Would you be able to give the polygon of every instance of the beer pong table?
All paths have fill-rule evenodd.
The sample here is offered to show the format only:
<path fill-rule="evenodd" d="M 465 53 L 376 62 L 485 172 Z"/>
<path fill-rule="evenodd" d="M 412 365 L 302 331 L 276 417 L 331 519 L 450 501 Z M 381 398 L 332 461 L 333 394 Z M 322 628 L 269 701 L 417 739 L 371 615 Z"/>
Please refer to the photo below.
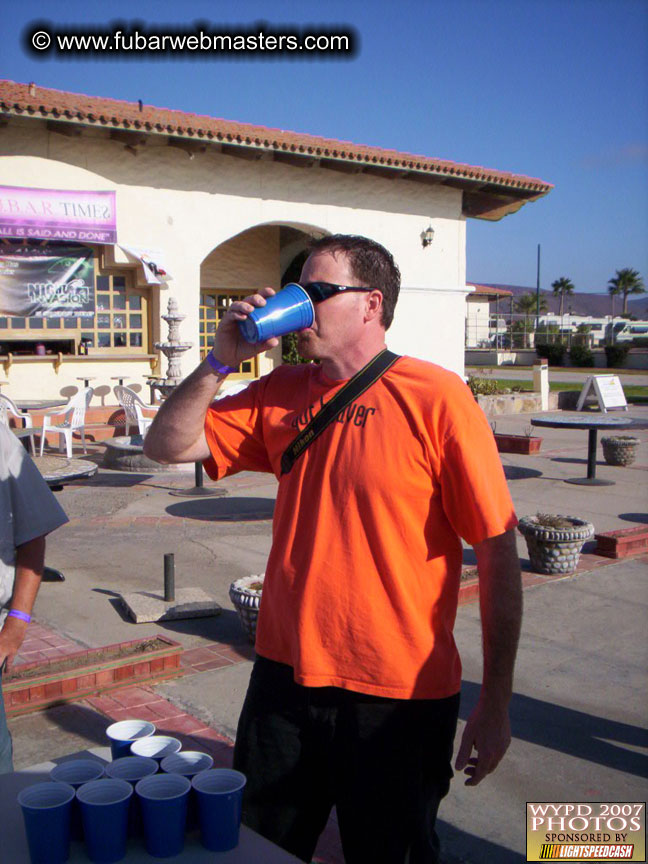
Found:
<path fill-rule="evenodd" d="M 122 860 L 127 864 L 153 864 L 162 860 L 172 863 L 177 861 L 186 864 L 245 864 L 299 864 L 299 860 L 248 828 L 241 826 L 240 841 L 236 849 L 219 853 L 207 850 L 200 843 L 198 831 L 187 834 L 184 850 L 180 855 L 162 859 L 152 857 L 145 851 L 143 839 L 130 839 L 126 857 Z M 56 763 L 46 762 L 10 774 L 0 775 L 0 860 L 13 864 L 29 864 L 29 855 L 22 814 L 17 798 L 20 791 L 28 786 L 49 780 L 49 773 Z M 96 757 L 104 763 L 110 761 L 110 748 L 100 747 L 71 754 L 64 759 Z M 84 843 L 72 841 L 69 864 L 88 864 L 90 860 L 86 853 Z"/>

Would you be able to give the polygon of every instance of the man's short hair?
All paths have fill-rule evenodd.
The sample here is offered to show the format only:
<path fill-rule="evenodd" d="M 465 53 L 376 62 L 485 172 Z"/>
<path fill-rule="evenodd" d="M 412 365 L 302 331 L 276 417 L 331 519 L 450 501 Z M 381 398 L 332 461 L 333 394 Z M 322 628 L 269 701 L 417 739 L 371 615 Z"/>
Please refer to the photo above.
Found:
<path fill-rule="evenodd" d="M 381 322 L 386 331 L 392 323 L 400 288 L 401 273 L 390 252 L 378 243 L 363 236 L 337 234 L 327 236 L 311 242 L 308 252 L 312 254 L 343 252 L 347 255 L 354 275 L 358 281 L 381 291 L 383 298 Z"/>

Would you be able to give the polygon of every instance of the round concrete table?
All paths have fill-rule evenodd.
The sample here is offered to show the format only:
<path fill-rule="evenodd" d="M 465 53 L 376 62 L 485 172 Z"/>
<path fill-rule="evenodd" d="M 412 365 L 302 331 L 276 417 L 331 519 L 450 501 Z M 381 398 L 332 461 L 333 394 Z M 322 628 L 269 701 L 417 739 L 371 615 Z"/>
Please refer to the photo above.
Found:
<path fill-rule="evenodd" d="M 590 415 L 573 412 L 565 415 L 551 415 L 544 417 L 532 417 L 530 422 L 533 426 L 568 429 L 588 429 L 588 439 L 587 476 L 583 478 L 568 478 L 565 482 L 580 485 L 602 486 L 615 485 L 613 481 L 596 478 L 597 435 L 599 430 L 610 431 L 627 429 L 637 425 L 632 419 L 627 417 L 612 417 L 608 415 Z"/>
<path fill-rule="evenodd" d="M 29 400 L 15 400 L 15 404 L 22 412 L 31 411 L 36 411 L 45 410 L 57 407 L 61 407 L 67 405 L 67 400 L 60 399 L 42 400 L 37 399 Z"/>
<path fill-rule="evenodd" d="M 40 457 L 35 457 L 33 461 L 51 490 L 57 491 L 61 489 L 65 483 L 78 479 L 92 477 L 98 470 L 97 465 L 89 461 L 75 458 L 69 459 L 64 456 L 55 456 L 48 455 Z"/>

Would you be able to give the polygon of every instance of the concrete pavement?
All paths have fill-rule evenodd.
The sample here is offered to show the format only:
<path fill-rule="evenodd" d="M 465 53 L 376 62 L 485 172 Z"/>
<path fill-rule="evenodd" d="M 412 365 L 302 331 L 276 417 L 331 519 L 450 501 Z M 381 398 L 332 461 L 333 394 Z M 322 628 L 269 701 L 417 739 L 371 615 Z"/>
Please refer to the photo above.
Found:
<path fill-rule="evenodd" d="M 167 494 L 172 487 L 193 486 L 193 472 L 145 476 L 102 471 L 92 480 L 66 487 L 58 496 L 72 520 L 48 541 L 48 563 L 66 573 L 66 583 L 44 583 L 37 602 L 36 617 L 46 626 L 85 646 L 98 646 L 164 632 L 182 642 L 188 652 L 218 643 L 233 650 L 233 661 L 153 687 L 155 699 L 199 720 L 200 729 L 211 728 L 220 741 L 232 739 L 252 664 L 235 653 L 245 642 L 226 592 L 234 578 L 263 571 L 271 539 L 271 517 L 277 481 L 265 475 L 244 474 L 222 481 L 228 497 L 208 499 L 178 499 Z M 513 744 L 503 764 L 479 788 L 466 788 L 458 777 L 439 813 L 448 863 L 515 862 L 524 860 L 525 801 L 646 800 L 646 642 L 644 621 L 648 599 L 645 558 L 617 562 L 525 590 L 525 617 L 512 710 Z M 536 457 L 501 455 L 519 516 L 540 511 L 571 514 L 591 519 L 598 532 L 647 522 L 648 408 L 636 407 L 629 412 L 645 426 L 635 434 L 643 441 L 636 465 L 623 469 L 599 463 L 597 475 L 616 481 L 614 486 L 595 488 L 565 484 L 564 478 L 585 475 L 587 434 L 583 431 L 542 430 L 543 449 Z M 85 739 L 93 747 L 107 722 L 100 712 L 108 702 L 63 707 L 11 720 L 18 767 L 77 750 Z M 134 625 L 119 613 L 114 595 L 135 590 L 162 591 L 163 552 L 176 553 L 176 584 L 202 587 L 222 603 L 223 611 L 218 617 L 165 623 Z M 474 604 L 459 609 L 456 632 L 464 664 L 463 720 L 478 696 L 481 667 L 479 608 Z M 497 432 L 522 432 L 529 422 L 528 415 L 497 417 Z M 334 863 L 342 859 L 334 835 L 320 851 L 320 860 Z M 523 539 L 519 537 L 520 557 L 527 558 Z M 465 561 L 471 563 L 472 550 L 466 549 Z"/>

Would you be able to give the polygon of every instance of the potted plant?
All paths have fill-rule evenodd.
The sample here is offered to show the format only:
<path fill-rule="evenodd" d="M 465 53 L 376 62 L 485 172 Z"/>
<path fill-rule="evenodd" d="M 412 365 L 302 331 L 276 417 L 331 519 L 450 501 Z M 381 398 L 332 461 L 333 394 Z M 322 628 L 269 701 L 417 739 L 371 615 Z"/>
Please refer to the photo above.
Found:
<path fill-rule="evenodd" d="M 531 435 L 532 427 L 526 427 L 522 435 L 518 434 L 496 433 L 496 423 L 491 423 L 498 451 L 501 453 L 512 453 L 528 455 L 539 452 L 543 438 Z"/>
<path fill-rule="evenodd" d="M 237 580 L 230 585 L 229 595 L 249 640 L 254 644 L 256 636 L 256 629 L 265 573 L 255 574 Z"/>
<path fill-rule="evenodd" d="M 617 435 L 615 436 L 605 436 L 601 438 L 604 457 L 607 464 L 618 466 L 626 466 L 634 463 L 636 456 L 636 451 L 640 442 L 638 438 L 628 435 Z"/>
<path fill-rule="evenodd" d="M 577 566 L 582 548 L 585 542 L 594 536 L 594 526 L 588 521 L 572 516 L 539 513 L 534 516 L 525 516 L 520 519 L 518 529 L 526 540 L 532 571 L 548 574 L 568 574 L 574 572 Z"/>

